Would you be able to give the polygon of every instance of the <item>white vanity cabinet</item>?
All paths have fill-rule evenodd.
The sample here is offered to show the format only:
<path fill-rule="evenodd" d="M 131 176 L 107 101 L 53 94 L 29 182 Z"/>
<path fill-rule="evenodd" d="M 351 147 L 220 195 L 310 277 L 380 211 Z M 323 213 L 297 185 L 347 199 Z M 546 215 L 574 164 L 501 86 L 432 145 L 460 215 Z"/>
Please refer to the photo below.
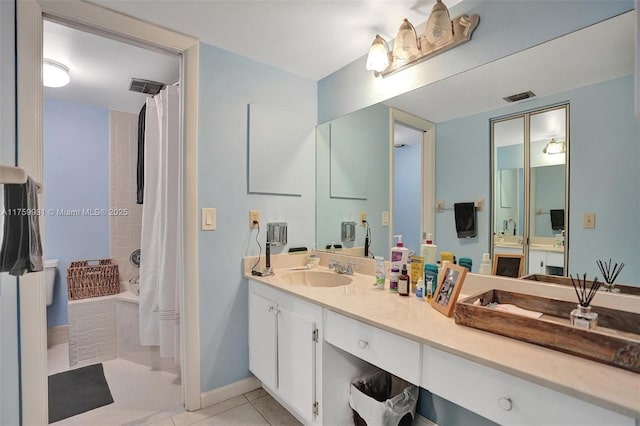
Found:
<path fill-rule="evenodd" d="M 560 268 L 564 268 L 564 254 L 560 252 L 556 252 L 552 251 L 531 249 L 529 253 L 529 274 L 550 274 L 549 267 Z"/>
<path fill-rule="evenodd" d="M 635 420 L 614 412 L 585 402 L 556 391 L 434 348 L 428 345 L 423 346 L 423 374 L 421 386 L 429 391 L 502 425 L 515 425 L 519 426 L 530 425 L 560 425 L 565 426 L 576 425 L 611 426 L 620 425 L 635 426 Z"/>
<path fill-rule="evenodd" d="M 318 307 L 254 281 L 249 280 L 249 367 L 251 372 L 290 409 L 294 411 L 307 424 L 312 424 L 316 420 L 318 409 L 318 400 L 316 396 L 321 394 L 316 387 L 316 364 L 320 355 L 318 340 L 318 327 L 321 323 L 322 309 Z"/>

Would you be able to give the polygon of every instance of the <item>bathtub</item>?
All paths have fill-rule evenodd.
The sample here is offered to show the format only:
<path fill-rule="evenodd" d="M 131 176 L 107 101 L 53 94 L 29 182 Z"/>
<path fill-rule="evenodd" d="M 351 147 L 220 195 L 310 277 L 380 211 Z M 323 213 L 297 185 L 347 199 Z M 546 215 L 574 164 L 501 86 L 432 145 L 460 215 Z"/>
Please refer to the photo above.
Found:
<path fill-rule="evenodd" d="M 117 317 L 117 345 L 118 357 L 133 362 L 151 367 L 153 369 L 166 371 L 180 376 L 180 365 L 174 364 L 173 359 L 161 358 L 158 346 L 141 346 L 139 336 L 139 296 L 130 291 L 126 291 L 116 295 L 117 301 L 116 305 Z"/>

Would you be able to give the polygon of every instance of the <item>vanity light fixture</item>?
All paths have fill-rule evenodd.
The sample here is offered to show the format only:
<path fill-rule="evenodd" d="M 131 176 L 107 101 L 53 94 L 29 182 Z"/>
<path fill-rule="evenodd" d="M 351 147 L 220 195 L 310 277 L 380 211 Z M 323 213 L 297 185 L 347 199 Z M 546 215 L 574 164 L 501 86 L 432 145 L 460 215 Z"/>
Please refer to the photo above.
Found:
<path fill-rule="evenodd" d="M 62 64 L 58 62 L 44 58 L 43 61 L 43 72 L 42 77 L 43 81 L 43 85 L 47 87 L 62 87 L 66 85 L 70 82 L 69 68 Z"/>
<path fill-rule="evenodd" d="M 368 54 L 366 65 L 367 70 L 374 71 L 374 75 L 385 77 L 406 67 L 420 62 L 466 42 L 470 40 L 472 34 L 479 22 L 479 15 L 463 15 L 451 20 L 448 9 L 441 0 L 437 0 L 427 20 L 425 33 L 418 37 L 414 26 L 405 18 L 398 31 L 394 44 L 393 53 L 389 50 L 387 42 L 380 35 L 376 35 Z"/>
<path fill-rule="evenodd" d="M 566 151 L 566 143 L 562 141 L 558 142 L 555 138 L 552 138 L 548 144 L 547 144 L 543 150 L 543 153 L 550 155 L 557 154 L 565 153 Z"/>

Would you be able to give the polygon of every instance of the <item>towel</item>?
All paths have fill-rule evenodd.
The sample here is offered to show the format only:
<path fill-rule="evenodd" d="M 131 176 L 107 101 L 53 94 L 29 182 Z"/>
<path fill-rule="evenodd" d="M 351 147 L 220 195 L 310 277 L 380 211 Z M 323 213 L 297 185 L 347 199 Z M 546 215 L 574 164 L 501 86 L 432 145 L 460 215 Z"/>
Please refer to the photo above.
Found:
<path fill-rule="evenodd" d="M 4 184 L 4 206 L 6 213 L 4 219 L 4 235 L 0 252 L 0 272 L 8 272 L 12 275 L 17 276 L 21 275 L 25 272 L 43 271 L 42 252 L 39 224 L 37 193 L 37 184 L 29 177 L 25 184 Z"/>
<path fill-rule="evenodd" d="M 455 221 L 458 238 L 468 238 L 476 236 L 476 213 L 475 204 L 472 202 L 468 202 L 464 203 L 455 203 L 454 205 Z"/>

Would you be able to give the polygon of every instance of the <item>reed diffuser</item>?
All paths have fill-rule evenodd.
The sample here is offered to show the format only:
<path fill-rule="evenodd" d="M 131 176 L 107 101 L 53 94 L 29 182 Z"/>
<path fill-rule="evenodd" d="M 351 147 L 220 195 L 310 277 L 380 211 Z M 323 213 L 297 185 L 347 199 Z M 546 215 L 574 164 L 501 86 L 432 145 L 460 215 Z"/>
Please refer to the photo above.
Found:
<path fill-rule="evenodd" d="M 614 289 L 614 283 L 624 266 L 624 263 L 619 264 L 617 262 L 612 268 L 611 265 L 612 261 L 610 258 L 608 264 L 601 260 L 599 260 L 596 262 L 603 276 L 605 283 L 606 290 L 609 292 L 619 292 L 619 289 Z"/>
<path fill-rule="evenodd" d="M 587 283 L 586 272 L 581 280 L 577 273 L 575 279 L 570 275 L 571 281 L 575 290 L 579 302 L 576 309 L 572 310 L 570 314 L 570 322 L 572 326 L 591 330 L 597 328 L 598 314 L 591 311 L 591 302 L 598 290 L 601 284 L 596 277 L 589 288 Z"/>

